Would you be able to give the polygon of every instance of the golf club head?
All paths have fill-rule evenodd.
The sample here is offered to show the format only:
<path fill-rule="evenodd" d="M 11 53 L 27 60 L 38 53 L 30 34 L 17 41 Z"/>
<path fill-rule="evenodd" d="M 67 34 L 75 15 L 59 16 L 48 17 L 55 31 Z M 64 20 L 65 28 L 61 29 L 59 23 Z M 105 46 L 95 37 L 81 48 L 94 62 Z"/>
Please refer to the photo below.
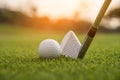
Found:
<path fill-rule="evenodd" d="M 65 36 L 62 41 L 61 44 L 61 54 L 66 56 L 67 57 L 73 58 L 77 58 L 78 56 L 81 45 L 81 43 L 79 41 L 77 37 L 73 31 L 69 31 Z"/>

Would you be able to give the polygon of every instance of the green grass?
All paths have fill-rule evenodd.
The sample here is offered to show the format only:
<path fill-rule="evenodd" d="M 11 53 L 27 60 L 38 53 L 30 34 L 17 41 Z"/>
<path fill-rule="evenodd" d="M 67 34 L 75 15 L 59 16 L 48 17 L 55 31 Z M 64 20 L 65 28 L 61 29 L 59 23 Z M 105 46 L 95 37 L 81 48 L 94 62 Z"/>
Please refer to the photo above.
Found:
<path fill-rule="evenodd" d="M 30 31 L 32 30 L 13 28 L 8 27 L 6 28 L 0 27 L 0 80 L 57 80 L 55 79 L 60 80 L 120 80 L 120 34 L 97 34 L 88 51 L 84 59 L 80 60 L 81 59 L 73 59 L 62 57 L 58 57 L 60 58 L 50 60 L 48 59 L 44 60 L 39 58 L 38 53 L 38 47 L 40 42 L 44 39 L 49 38 L 53 38 L 59 41 L 59 43 L 62 39 L 64 35 L 64 33 L 60 34 L 61 33 L 51 32 L 37 32 L 39 31 L 33 32 L 36 30 Z M 80 40 L 82 41 L 83 39 L 83 35 L 78 35 Z"/>

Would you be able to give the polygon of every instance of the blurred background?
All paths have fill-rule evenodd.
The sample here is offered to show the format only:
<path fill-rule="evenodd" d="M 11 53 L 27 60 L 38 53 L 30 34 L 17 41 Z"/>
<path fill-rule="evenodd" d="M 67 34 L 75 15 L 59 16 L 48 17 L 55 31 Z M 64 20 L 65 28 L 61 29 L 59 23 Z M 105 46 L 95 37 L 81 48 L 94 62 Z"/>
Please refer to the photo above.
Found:
<path fill-rule="evenodd" d="M 75 33 L 86 33 L 88 30 L 90 26 L 94 21 L 104 1 L 105 0 L 0 0 L 0 30 L 2 34 L 4 28 L 6 30 L 8 27 L 8 31 L 13 28 L 26 28 L 26 30 L 30 29 L 33 30 L 33 29 L 37 31 L 53 31 L 66 32 L 69 30 L 73 30 L 77 32 Z M 101 26 L 99 32 L 106 33 L 119 33 L 120 31 L 120 0 L 113 0 L 107 12 L 100 25 Z"/>

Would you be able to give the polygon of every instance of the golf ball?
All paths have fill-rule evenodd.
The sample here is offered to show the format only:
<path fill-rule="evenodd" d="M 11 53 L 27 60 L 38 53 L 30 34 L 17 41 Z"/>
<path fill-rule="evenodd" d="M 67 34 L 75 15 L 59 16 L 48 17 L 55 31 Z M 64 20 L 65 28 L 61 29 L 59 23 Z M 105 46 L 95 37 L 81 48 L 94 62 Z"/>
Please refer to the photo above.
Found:
<path fill-rule="evenodd" d="M 60 46 L 58 42 L 52 39 L 47 39 L 43 41 L 42 41 L 39 46 L 39 56 L 42 58 L 53 58 L 61 56 L 60 55 L 61 49 L 60 51 Z"/>

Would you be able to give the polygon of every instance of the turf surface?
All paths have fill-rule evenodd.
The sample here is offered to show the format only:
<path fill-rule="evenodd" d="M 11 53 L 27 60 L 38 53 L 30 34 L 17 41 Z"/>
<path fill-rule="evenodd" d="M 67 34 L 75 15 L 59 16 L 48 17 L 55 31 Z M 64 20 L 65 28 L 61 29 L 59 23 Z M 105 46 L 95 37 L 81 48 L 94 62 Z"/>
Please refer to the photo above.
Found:
<path fill-rule="evenodd" d="M 26 29 L 20 29 L 16 28 L 6 27 L 2 26 L 4 27 L 0 27 L 0 80 L 57 80 L 55 79 L 60 80 L 120 80 L 120 34 L 97 34 L 84 59 L 83 60 L 77 59 L 73 59 L 63 57 L 65 56 L 58 57 L 60 58 L 50 60 L 48 59 L 40 59 L 38 55 L 38 47 L 40 42 L 44 39 L 49 38 L 53 38 L 59 41 L 59 43 L 62 39 L 64 35 L 64 32 L 63 34 L 50 32 L 38 32 L 34 33 L 34 29 L 33 32 Z M 80 40 L 83 40 L 83 36 L 79 35 L 78 36 Z"/>

